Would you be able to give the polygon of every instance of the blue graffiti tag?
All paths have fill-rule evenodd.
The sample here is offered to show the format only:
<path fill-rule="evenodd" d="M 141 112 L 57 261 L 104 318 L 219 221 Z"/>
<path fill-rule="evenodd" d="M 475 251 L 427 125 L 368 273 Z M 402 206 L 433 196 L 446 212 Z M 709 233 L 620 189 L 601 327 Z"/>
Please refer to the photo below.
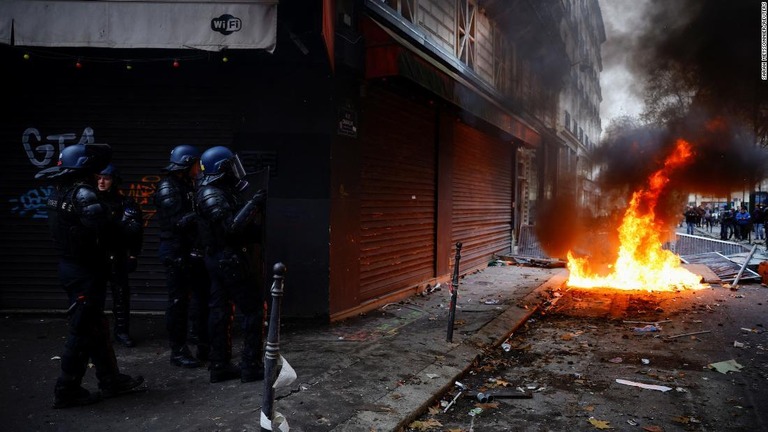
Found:
<path fill-rule="evenodd" d="M 33 219 L 47 219 L 48 217 L 46 209 L 47 200 L 53 192 L 53 187 L 48 186 L 46 187 L 39 187 L 28 191 L 22 195 L 17 199 L 10 199 L 9 202 L 16 206 L 11 208 L 11 213 L 24 217 L 30 217 Z"/>

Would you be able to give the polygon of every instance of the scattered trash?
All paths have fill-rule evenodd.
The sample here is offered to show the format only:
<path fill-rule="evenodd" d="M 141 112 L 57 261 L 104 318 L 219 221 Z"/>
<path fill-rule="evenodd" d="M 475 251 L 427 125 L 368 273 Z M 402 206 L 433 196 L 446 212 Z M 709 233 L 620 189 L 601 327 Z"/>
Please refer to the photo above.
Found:
<path fill-rule="evenodd" d="M 591 416 L 588 420 L 589 423 L 593 425 L 596 429 L 612 429 L 611 425 L 610 427 L 610 422 L 608 421 L 599 420 Z"/>
<path fill-rule="evenodd" d="M 638 332 L 656 332 L 661 331 L 661 327 L 659 326 L 654 325 L 650 324 L 652 325 L 647 325 L 643 327 L 637 327 L 633 328 L 633 331 Z"/>
<path fill-rule="evenodd" d="M 462 394 L 467 388 L 466 386 L 458 381 L 455 381 L 454 385 L 460 389 L 456 396 L 452 399 L 450 403 L 448 403 L 443 412 L 447 412 L 450 408 Z"/>
<path fill-rule="evenodd" d="M 661 323 L 669 323 L 673 321 L 669 319 L 664 320 L 652 322 L 642 321 L 636 321 L 624 320 L 623 323 L 628 324 L 640 324 L 657 325 Z"/>
<path fill-rule="evenodd" d="M 610 359 L 609 362 L 614 363 L 622 363 L 623 361 L 624 360 L 620 357 L 617 357 Z"/>
<path fill-rule="evenodd" d="M 441 375 L 430 373 L 428 373 L 427 376 L 428 378 L 433 379 L 437 378 Z"/>
<path fill-rule="evenodd" d="M 745 347 L 744 343 L 739 342 L 735 340 L 733 346 L 737 348 L 743 348 Z"/>
<path fill-rule="evenodd" d="M 635 421 L 631 419 L 628 419 L 627 422 L 629 425 L 634 426 L 638 426 L 638 423 Z"/>
<path fill-rule="evenodd" d="M 642 383 L 621 379 L 616 379 L 616 383 L 632 386 L 638 387 L 651 390 L 656 390 L 660 391 L 665 392 L 672 390 L 672 388 L 665 386 L 648 384 Z"/>
<path fill-rule="evenodd" d="M 54 356 L 50 359 L 53 360 L 61 360 L 61 357 L 59 356 Z"/>
<path fill-rule="evenodd" d="M 680 334 L 676 335 L 671 335 L 666 337 L 667 339 L 671 339 L 688 336 L 692 336 L 702 334 L 710 333 L 712 331 L 707 330 L 705 331 L 701 331 L 689 333 Z"/>
<path fill-rule="evenodd" d="M 476 398 L 479 402 L 484 403 L 488 402 L 493 401 L 495 395 L 479 392 L 476 394 Z"/>
<path fill-rule="evenodd" d="M 687 393 L 687 390 L 681 387 L 676 387 L 675 390 L 676 392 L 681 393 Z"/>
<path fill-rule="evenodd" d="M 502 349 L 506 352 L 509 352 L 511 349 L 511 343 L 510 345 L 509 339 L 506 339 L 501 345 Z"/>
<path fill-rule="evenodd" d="M 500 304 L 500 300 L 496 299 L 490 299 L 483 301 L 484 304 L 489 305 L 496 305 Z"/>
<path fill-rule="evenodd" d="M 756 329 L 742 328 L 741 329 L 742 332 L 747 332 L 758 333 L 760 332 Z"/>
<path fill-rule="evenodd" d="M 729 372 L 739 372 L 744 367 L 732 359 L 730 360 L 714 363 L 707 365 L 708 368 L 716 370 L 721 373 L 726 374 Z"/>
<path fill-rule="evenodd" d="M 470 410 L 469 415 L 474 417 L 475 416 L 481 413 L 482 413 L 483 409 L 478 407 L 477 407 Z"/>
<path fill-rule="evenodd" d="M 641 359 L 642 364 L 645 365 L 646 365 L 650 364 L 650 360 L 645 358 Z"/>

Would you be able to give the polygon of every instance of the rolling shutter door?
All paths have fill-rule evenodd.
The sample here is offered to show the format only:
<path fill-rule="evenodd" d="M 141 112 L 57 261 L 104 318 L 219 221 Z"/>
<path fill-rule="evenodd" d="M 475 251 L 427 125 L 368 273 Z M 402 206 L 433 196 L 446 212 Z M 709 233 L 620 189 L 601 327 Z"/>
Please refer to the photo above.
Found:
<path fill-rule="evenodd" d="M 495 253 L 508 253 L 511 247 L 512 219 L 513 175 L 514 146 L 496 139 L 462 123 L 457 123 L 455 137 L 456 145 L 454 166 L 453 207 L 453 216 L 452 231 L 453 243 L 462 241 L 461 270 L 485 266 Z"/>
<path fill-rule="evenodd" d="M 366 101 L 364 116 L 364 147 L 362 153 L 362 171 L 360 265 L 360 299 L 364 301 L 414 286 L 434 276 L 435 232 L 435 122 L 432 109 L 382 89 L 371 87 Z"/>
<path fill-rule="evenodd" d="M 58 136 L 66 146 L 78 142 L 89 127 L 96 143 L 109 143 L 113 150 L 113 162 L 120 170 L 123 180 L 120 190 L 136 199 L 144 211 L 145 223 L 144 246 L 137 271 L 130 276 L 132 310 L 164 310 L 167 306 L 164 268 L 157 257 L 158 227 L 151 198 L 173 146 L 184 143 L 197 145 L 201 148 L 232 143 L 232 111 L 221 107 L 231 107 L 231 93 L 196 83 L 191 76 L 188 82 L 157 68 L 144 72 L 135 70 L 129 75 L 113 71 L 88 74 L 88 70 L 70 74 L 59 72 L 56 80 L 51 79 L 43 67 L 38 67 L 28 72 L 36 77 L 34 86 L 23 86 L 24 96 L 14 97 L 14 109 L 0 128 L 6 157 L 0 160 L 0 167 L 6 180 L 0 186 L 6 207 L 0 216 L 0 226 L 4 247 L 0 249 L 0 268 L 4 276 L 0 289 L 0 307 L 10 309 L 60 309 L 66 307 L 66 298 L 58 280 L 56 255 L 50 238 L 45 207 L 49 186 L 34 179 L 35 172 L 55 164 L 58 158 Z M 22 144 L 22 138 L 28 127 L 40 134 L 29 138 L 29 153 Z M 51 157 L 45 158 L 45 146 L 51 146 Z"/>

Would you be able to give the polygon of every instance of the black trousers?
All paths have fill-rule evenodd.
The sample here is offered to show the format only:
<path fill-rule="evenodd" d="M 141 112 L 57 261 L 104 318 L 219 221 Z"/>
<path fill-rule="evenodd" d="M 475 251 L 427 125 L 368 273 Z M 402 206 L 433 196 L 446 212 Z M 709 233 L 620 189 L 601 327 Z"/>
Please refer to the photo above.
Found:
<path fill-rule="evenodd" d="M 114 351 L 110 342 L 109 323 L 104 311 L 108 270 L 108 265 L 85 265 L 69 259 L 61 259 L 59 263 L 59 273 L 60 281 L 68 296 L 70 308 L 69 315 L 69 331 L 62 356 L 60 380 L 79 386 L 87 369 L 89 359 L 93 362 L 99 381 L 113 378 L 119 371 Z"/>
<path fill-rule="evenodd" d="M 209 358 L 212 364 L 229 362 L 232 357 L 232 343 L 231 334 L 235 305 L 242 314 L 242 327 L 244 342 L 241 355 L 241 365 L 246 368 L 263 366 L 263 327 L 265 290 L 261 283 L 261 277 L 255 261 L 244 253 L 233 253 L 229 251 L 216 251 L 205 256 L 205 261 L 211 280 L 209 330 L 211 338 L 211 350 Z"/>

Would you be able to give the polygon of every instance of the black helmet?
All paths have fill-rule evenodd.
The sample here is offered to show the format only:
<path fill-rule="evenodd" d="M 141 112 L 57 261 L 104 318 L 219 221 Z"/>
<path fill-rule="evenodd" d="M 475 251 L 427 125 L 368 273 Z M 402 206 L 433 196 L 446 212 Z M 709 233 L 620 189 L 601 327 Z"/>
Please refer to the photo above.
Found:
<path fill-rule="evenodd" d="M 88 154 L 85 145 L 80 144 L 76 144 L 64 148 L 60 154 L 59 159 L 58 166 L 63 169 L 65 168 L 78 170 L 88 168 L 92 163 L 92 156 Z"/>
<path fill-rule="evenodd" d="M 35 178 L 53 178 L 72 173 L 93 173 L 98 172 L 106 166 L 111 158 L 111 149 L 109 145 L 105 144 L 76 144 L 65 147 L 61 152 L 57 166 L 40 171 Z"/>
<path fill-rule="evenodd" d="M 112 164 L 110 162 L 104 169 L 99 172 L 100 175 L 108 176 L 112 176 L 113 182 L 118 183 L 122 180 L 119 170 Z"/>
<path fill-rule="evenodd" d="M 202 184 L 204 185 L 209 184 L 229 174 L 238 180 L 243 180 L 246 174 L 237 154 L 233 153 L 229 148 L 222 146 L 217 146 L 206 150 L 200 157 L 200 164 L 203 177 Z"/>
<path fill-rule="evenodd" d="M 163 168 L 168 171 L 176 171 L 188 169 L 194 165 L 200 157 L 200 153 L 198 149 L 191 145 L 182 144 L 177 146 L 171 151 L 170 160 L 170 164 Z"/>

